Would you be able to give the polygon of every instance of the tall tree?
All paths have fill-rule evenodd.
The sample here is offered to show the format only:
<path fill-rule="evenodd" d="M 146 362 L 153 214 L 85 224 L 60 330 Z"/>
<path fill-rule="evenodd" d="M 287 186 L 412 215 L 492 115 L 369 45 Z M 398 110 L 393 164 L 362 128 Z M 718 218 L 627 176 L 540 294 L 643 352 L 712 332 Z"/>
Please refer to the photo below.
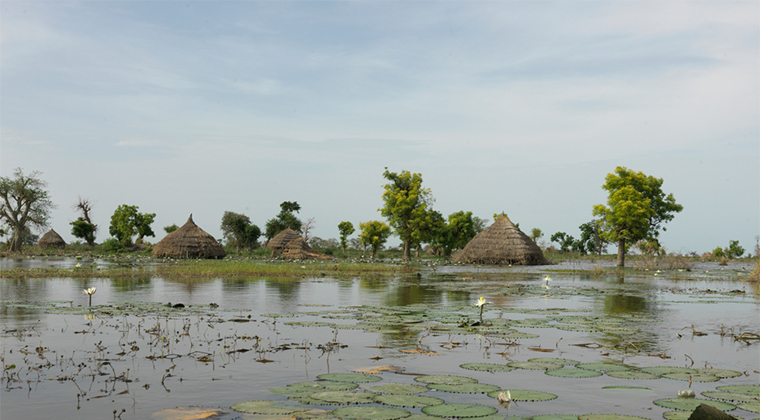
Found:
<path fill-rule="evenodd" d="M 81 216 L 69 224 L 72 225 L 72 235 L 78 238 L 83 239 L 92 247 L 95 243 L 95 234 L 96 236 L 98 226 L 92 222 L 90 215 L 93 205 L 89 199 L 84 199 L 80 196 L 78 199 L 77 203 L 71 207 L 76 211 L 81 212 Z"/>
<path fill-rule="evenodd" d="M 539 228 L 532 228 L 531 231 L 530 237 L 533 242 L 537 244 L 537 241 L 544 235 L 541 229 Z"/>
<path fill-rule="evenodd" d="M 255 249 L 259 247 L 258 239 L 261 235 L 261 231 L 259 227 L 251 223 L 250 219 L 246 215 L 228 211 L 225 211 L 222 218 L 221 229 L 227 245 L 230 246 L 235 246 L 238 252 L 241 246 L 250 249 Z"/>
<path fill-rule="evenodd" d="M 12 177 L 0 177 L 0 196 L 3 200 L 0 204 L 0 219 L 14 234 L 9 248 L 13 252 L 20 252 L 24 234 L 32 228 L 42 231 L 47 227 L 50 215 L 50 211 L 56 207 L 50 199 L 49 193 L 46 189 L 47 183 L 39 178 L 42 173 L 35 171 L 25 176 L 21 168 L 16 168 Z"/>
<path fill-rule="evenodd" d="M 340 235 L 340 245 L 344 252 L 346 249 L 348 244 L 347 240 L 348 236 L 354 233 L 355 229 L 352 223 L 348 221 L 343 221 L 339 223 L 338 227 Z"/>
<path fill-rule="evenodd" d="M 137 235 L 136 243 L 141 243 L 144 237 L 149 236 L 155 236 L 150 225 L 153 223 L 156 213 L 139 213 L 139 207 L 137 206 L 123 204 L 117 208 L 111 218 L 111 222 L 109 228 L 109 233 L 123 244 L 129 246 L 132 242 L 132 236 Z"/>
<path fill-rule="evenodd" d="M 440 230 L 436 242 L 441 248 L 445 256 L 450 256 L 453 250 L 464 248 L 471 239 L 477 234 L 475 230 L 475 223 L 472 216 L 472 212 L 459 211 L 449 215 L 447 222 Z"/>
<path fill-rule="evenodd" d="M 387 240 L 390 235 L 391 231 L 389 226 L 383 222 L 379 221 L 369 221 L 371 222 L 360 223 L 360 233 L 359 238 L 362 244 L 366 246 L 370 246 L 372 251 L 372 259 L 374 259 L 377 251 Z"/>
<path fill-rule="evenodd" d="M 303 222 L 294 215 L 294 213 L 300 212 L 301 206 L 296 202 L 285 201 L 280 204 L 281 210 L 279 214 L 274 218 L 267 221 L 265 228 L 265 235 L 268 241 L 281 232 L 286 229 L 289 228 L 297 232 L 301 232 Z"/>
<path fill-rule="evenodd" d="M 440 237 L 441 231 L 446 226 L 446 221 L 441 213 L 432 209 L 427 209 L 421 211 L 419 217 L 412 220 L 411 224 L 414 229 L 412 237 L 411 248 L 415 250 L 418 258 L 422 244 L 433 242 Z"/>
<path fill-rule="evenodd" d="M 381 214 L 388 219 L 389 224 L 402 241 L 404 246 L 404 259 L 408 261 L 411 257 L 411 247 L 420 234 L 419 230 L 424 224 L 419 221 L 431 215 L 426 211 L 433 201 L 430 190 L 422 187 L 422 174 L 405 171 L 399 173 L 389 172 L 386 166 L 383 176 L 391 182 L 385 185 L 382 197 L 384 202 Z"/>
<path fill-rule="evenodd" d="M 618 243 L 617 266 L 624 266 L 626 249 L 626 245 L 642 239 L 656 239 L 659 235 L 659 229 L 666 230 L 662 224 L 673 219 L 675 213 L 683 211 L 683 206 L 676 203 L 675 199 L 672 194 L 666 195 L 662 190 L 663 179 L 645 175 L 643 172 L 635 172 L 619 165 L 614 172 L 607 175 L 605 184 L 601 187 L 609 193 L 607 205 L 598 204 L 593 206 L 593 214 L 602 218 L 606 226 L 606 231 L 602 235 L 606 240 Z"/>

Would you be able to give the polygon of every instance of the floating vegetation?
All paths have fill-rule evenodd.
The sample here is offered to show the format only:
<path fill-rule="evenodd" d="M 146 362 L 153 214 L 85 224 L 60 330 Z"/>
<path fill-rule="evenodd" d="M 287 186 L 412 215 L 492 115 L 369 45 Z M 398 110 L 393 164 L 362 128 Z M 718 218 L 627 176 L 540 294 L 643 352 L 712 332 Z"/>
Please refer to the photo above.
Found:
<path fill-rule="evenodd" d="M 337 373 L 333 374 L 321 374 L 316 377 L 321 380 L 341 382 L 363 383 L 376 382 L 382 380 L 381 377 L 365 374 L 357 373 Z"/>
<path fill-rule="evenodd" d="M 510 367 L 529 370 L 553 370 L 562 368 L 564 365 L 564 363 L 559 363 L 547 361 L 526 361 L 524 362 L 515 362 L 509 363 Z"/>
<path fill-rule="evenodd" d="M 377 385 L 370 388 L 370 391 L 377 393 L 386 394 L 393 394 L 397 395 L 404 394 L 416 394 L 428 391 L 427 387 L 421 385 L 405 384 L 385 384 L 383 385 Z"/>
<path fill-rule="evenodd" d="M 441 399 L 429 396 L 415 395 L 380 395 L 375 397 L 375 401 L 387 405 L 403 407 L 423 407 L 433 405 L 443 404 L 445 401 Z"/>
<path fill-rule="evenodd" d="M 454 418 L 459 418 L 482 417 L 494 414 L 498 412 L 497 407 L 488 406 L 477 404 L 455 403 L 450 403 L 423 407 L 422 411 L 427 414 L 439 417 Z"/>
<path fill-rule="evenodd" d="M 547 401 L 552 400 L 558 398 L 557 394 L 553 394 L 541 391 L 527 390 L 516 390 L 512 389 L 509 390 L 511 399 L 519 401 Z M 488 393 L 489 397 L 497 398 L 501 392 L 505 392 L 508 390 L 501 390 Z"/>
<path fill-rule="evenodd" d="M 654 404 L 662 407 L 683 410 L 693 410 L 702 403 L 712 406 L 722 411 L 730 411 L 736 409 L 736 405 L 725 402 L 711 400 L 691 398 L 667 398 L 665 399 L 659 399 L 654 401 Z"/>
<path fill-rule="evenodd" d="M 428 388 L 439 391 L 458 393 L 480 394 L 484 394 L 501 389 L 498 386 L 478 383 L 447 384 L 431 383 Z"/>
<path fill-rule="evenodd" d="M 606 363 L 581 363 L 574 365 L 578 368 L 581 369 L 596 370 L 604 372 L 615 371 L 628 371 L 632 369 L 630 366 L 620 364 Z"/>
<path fill-rule="evenodd" d="M 430 384 L 461 385 L 459 384 L 474 383 L 479 382 L 473 378 L 459 376 L 449 375 L 423 375 L 415 378 L 414 381 Z"/>
<path fill-rule="evenodd" d="M 660 376 L 642 371 L 635 371 L 631 370 L 629 371 L 610 371 L 606 372 L 607 375 L 613 377 L 623 379 L 643 379 L 647 380 L 656 379 L 660 378 Z"/>
<path fill-rule="evenodd" d="M 668 373 L 661 375 L 662 377 L 672 379 L 684 381 L 695 382 L 714 382 L 719 380 L 720 378 L 714 375 L 698 372 L 694 373 Z"/>
<path fill-rule="evenodd" d="M 401 409 L 376 406 L 367 406 L 363 407 L 343 407 L 333 410 L 331 413 L 336 416 L 343 419 L 354 419 L 377 420 L 392 420 L 409 416 L 411 413 L 405 410 Z"/>
<path fill-rule="evenodd" d="M 259 400 L 252 400 L 254 401 L 249 401 L 233 404 L 231 408 L 236 411 L 253 414 L 274 415 L 289 415 L 301 411 L 307 411 L 308 409 L 293 402 L 285 401 Z"/>
<path fill-rule="evenodd" d="M 572 378 L 587 378 L 591 377 L 602 376 L 602 373 L 594 370 L 578 369 L 567 369 L 563 368 L 563 369 L 548 370 L 545 372 L 547 375 L 559 377 Z"/>
<path fill-rule="evenodd" d="M 459 366 L 464 369 L 479 371 L 496 372 L 507 372 L 517 369 L 506 364 L 484 363 L 466 363 Z"/>

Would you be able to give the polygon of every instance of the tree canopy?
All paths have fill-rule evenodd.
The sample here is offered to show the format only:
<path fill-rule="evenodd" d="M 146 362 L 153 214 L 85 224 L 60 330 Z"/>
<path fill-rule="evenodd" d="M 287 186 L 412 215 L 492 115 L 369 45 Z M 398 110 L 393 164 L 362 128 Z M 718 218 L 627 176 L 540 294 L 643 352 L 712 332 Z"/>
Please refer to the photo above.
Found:
<path fill-rule="evenodd" d="M 607 174 L 605 184 L 601 187 L 609 193 L 607 205 L 598 204 L 593 207 L 593 214 L 602 218 L 606 228 L 602 235 L 605 240 L 618 243 L 618 251 L 617 266 L 624 266 L 626 245 L 644 239 L 657 239 L 660 229 L 666 230 L 663 224 L 673 219 L 675 213 L 683 211 L 683 206 L 676 203 L 675 199 L 672 194 L 666 195 L 662 190 L 663 180 L 619 166 L 614 173 Z"/>
<path fill-rule="evenodd" d="M 48 226 L 50 211 L 55 207 L 46 188 L 48 183 L 40 179 L 41 172 L 35 171 L 25 176 L 21 168 L 16 168 L 12 177 L 0 177 L 0 196 L 2 200 L 0 204 L 0 219 L 13 233 L 10 246 L 12 252 L 20 251 L 25 233 L 31 233 L 31 228 L 41 231 Z"/>
<path fill-rule="evenodd" d="M 71 233 L 75 237 L 83 239 L 89 244 L 87 245 L 93 246 L 95 239 L 95 234 L 96 226 L 91 223 L 86 221 L 83 217 L 79 217 L 78 219 L 70 223 L 72 227 Z"/>
<path fill-rule="evenodd" d="M 288 228 L 300 233 L 302 230 L 302 221 L 296 217 L 294 213 L 300 212 L 301 206 L 296 202 L 285 201 L 280 204 L 281 211 L 276 217 L 267 221 L 265 228 L 265 235 L 268 241 L 281 232 Z"/>
<path fill-rule="evenodd" d="M 399 173 L 389 172 L 386 166 L 383 177 L 391 182 L 384 185 L 384 191 L 382 195 L 384 206 L 380 209 L 383 216 L 387 218 L 389 224 L 402 241 L 404 245 L 404 260 L 411 260 L 411 245 L 418 244 L 429 233 L 424 230 L 429 228 L 437 216 L 427 210 L 434 201 L 430 190 L 422 187 L 422 174 L 405 171 Z"/>
<path fill-rule="evenodd" d="M 361 231 L 359 237 L 361 243 L 371 247 L 372 253 L 372 259 L 374 259 L 377 251 L 387 240 L 390 235 L 391 231 L 389 226 L 383 222 L 379 221 L 372 221 L 359 224 Z"/>
<path fill-rule="evenodd" d="M 259 247 L 258 239 L 261 234 L 260 228 L 251 222 L 248 216 L 229 211 L 225 211 L 221 223 L 221 229 L 227 245 L 235 246 L 238 251 L 241 246 L 250 249 L 255 249 Z"/>
<path fill-rule="evenodd" d="M 352 223 L 348 221 L 343 221 L 339 223 L 338 227 L 340 235 L 340 244 L 341 248 L 345 251 L 348 245 L 347 239 L 349 235 L 353 234 L 356 231 Z"/>
<path fill-rule="evenodd" d="M 448 217 L 447 223 L 439 229 L 439 234 L 436 240 L 436 245 L 439 245 L 445 256 L 450 256 L 453 250 L 464 248 L 471 239 L 477 235 L 475 222 L 473 219 L 472 212 L 459 211 L 451 214 Z"/>
<path fill-rule="evenodd" d="M 139 207 L 137 206 L 123 204 L 117 208 L 111 218 L 111 222 L 109 228 L 109 233 L 123 244 L 128 245 L 132 243 L 132 236 L 137 235 L 136 243 L 141 243 L 144 237 L 149 236 L 155 236 L 150 225 L 153 223 L 156 213 L 142 213 L 138 212 Z"/>

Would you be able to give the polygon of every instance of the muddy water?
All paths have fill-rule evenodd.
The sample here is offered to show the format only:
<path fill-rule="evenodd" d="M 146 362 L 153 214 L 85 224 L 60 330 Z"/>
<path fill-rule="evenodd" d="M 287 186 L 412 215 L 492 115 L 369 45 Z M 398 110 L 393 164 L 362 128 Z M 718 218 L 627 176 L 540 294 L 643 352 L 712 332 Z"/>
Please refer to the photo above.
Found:
<path fill-rule="evenodd" d="M 694 382 L 690 387 L 698 393 L 715 390 L 717 386 L 760 384 L 760 343 L 737 341 L 720 333 L 760 332 L 760 302 L 757 289 L 728 275 L 694 277 L 681 272 L 596 278 L 553 273 L 549 291 L 539 291 L 546 273 L 530 272 L 500 280 L 428 272 L 421 280 L 315 279 L 176 280 L 156 278 L 132 279 L 68 279 L 0 280 L 2 349 L 5 369 L 0 396 L 0 417 L 105 419 L 120 414 L 122 419 L 151 419 L 159 411 L 179 406 L 222 407 L 228 414 L 223 419 L 241 416 L 228 408 L 236 402 L 259 399 L 285 400 L 268 389 L 302 381 L 314 381 L 319 374 L 350 372 L 360 368 L 394 365 L 408 373 L 464 375 L 506 389 L 532 389 L 559 395 L 554 401 L 522 403 L 499 411 L 499 415 L 526 417 L 542 414 L 616 413 L 659 419 L 668 410 L 652 403 L 658 398 L 675 397 L 678 390 L 689 388 L 688 382 L 664 378 L 649 380 L 620 379 L 604 375 L 593 378 L 556 378 L 536 369 L 493 373 L 461 369 L 462 363 L 507 363 L 541 357 L 564 358 L 586 363 L 616 361 L 636 367 L 661 366 L 726 369 L 742 372 L 742 376 L 711 382 Z M 513 328 L 538 337 L 506 339 L 478 332 L 448 334 L 395 328 L 351 329 L 361 314 L 373 311 L 366 307 L 396 307 L 456 310 L 474 321 L 479 315 L 472 305 L 481 295 L 489 301 L 484 319 L 547 320 L 553 308 L 568 316 L 626 317 L 643 320 L 626 325 L 640 331 L 631 335 L 563 330 L 549 326 Z M 450 403 L 465 402 L 497 406 L 495 400 L 485 395 L 435 392 L 425 393 Z M 182 303 L 185 309 L 160 313 L 149 308 L 133 306 L 128 302 Z M 66 314 L 67 308 L 88 305 L 83 289 L 96 286 L 92 313 Z M 414 384 L 414 376 L 382 372 L 383 382 Z M 603 390 L 611 385 L 638 386 L 648 390 Z M 749 420 L 760 416 L 737 408 L 731 413 Z M 436 355 L 408 354 L 400 350 L 432 350 Z M 332 324 L 323 326 L 308 321 Z"/>

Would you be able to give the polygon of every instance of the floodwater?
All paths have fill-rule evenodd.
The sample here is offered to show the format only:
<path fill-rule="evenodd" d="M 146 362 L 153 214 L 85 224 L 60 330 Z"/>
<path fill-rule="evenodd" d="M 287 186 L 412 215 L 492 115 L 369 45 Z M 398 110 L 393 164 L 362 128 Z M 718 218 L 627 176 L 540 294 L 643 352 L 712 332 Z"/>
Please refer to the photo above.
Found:
<path fill-rule="evenodd" d="M 672 379 L 623 379 L 605 375 L 589 378 L 556 377 L 539 370 L 518 369 L 508 372 L 485 372 L 461 368 L 462 363 L 511 363 L 537 358 L 565 358 L 583 363 L 614 362 L 638 368 L 660 366 L 731 370 L 742 374 L 714 382 L 691 382 L 696 395 L 722 385 L 760 385 L 760 340 L 735 340 L 731 335 L 760 332 L 760 294 L 756 285 L 739 281 L 738 266 L 712 277 L 701 270 L 594 277 L 566 272 L 511 272 L 509 268 L 488 269 L 490 280 L 480 279 L 477 272 L 463 275 L 460 268 L 439 267 L 408 278 L 378 280 L 373 278 L 229 279 L 56 279 L 0 280 L 3 372 L 0 412 L 2 419 L 30 418 L 127 419 L 160 418 L 162 410 L 183 406 L 217 407 L 228 413 L 220 418 L 255 418 L 229 409 L 232 404 L 250 400 L 287 400 L 286 396 L 269 391 L 297 382 L 316 381 L 318 375 L 393 365 L 406 373 L 378 372 L 384 383 L 414 384 L 415 374 L 464 376 L 505 389 L 528 389 L 557 394 L 556 400 L 535 402 L 521 401 L 497 414 L 526 418 L 542 414 L 616 413 L 658 419 L 671 410 L 654 404 L 653 400 L 676 397 L 678 391 L 690 388 L 688 381 Z M 480 318 L 474 303 L 482 296 L 489 302 L 483 314 L 484 324 L 512 323 L 513 338 L 479 328 L 435 328 L 456 313 L 471 326 Z M 393 311 L 422 313 L 431 318 L 420 327 L 372 324 L 372 320 Z M 499 407 L 496 399 L 486 395 L 430 391 L 424 393 L 450 403 L 475 403 Z M 583 317 L 626 320 L 618 329 L 598 328 Z M 745 419 L 758 419 L 760 415 L 738 408 L 730 413 Z M 168 304 L 186 306 L 173 312 L 139 304 Z M 83 288 L 96 287 L 90 311 Z M 602 389 L 608 386 L 633 386 L 647 389 Z M 505 270 L 505 278 L 494 280 L 492 273 Z M 548 289 L 542 289 L 547 273 L 552 278 Z M 314 406 L 329 411 L 338 406 Z"/>

